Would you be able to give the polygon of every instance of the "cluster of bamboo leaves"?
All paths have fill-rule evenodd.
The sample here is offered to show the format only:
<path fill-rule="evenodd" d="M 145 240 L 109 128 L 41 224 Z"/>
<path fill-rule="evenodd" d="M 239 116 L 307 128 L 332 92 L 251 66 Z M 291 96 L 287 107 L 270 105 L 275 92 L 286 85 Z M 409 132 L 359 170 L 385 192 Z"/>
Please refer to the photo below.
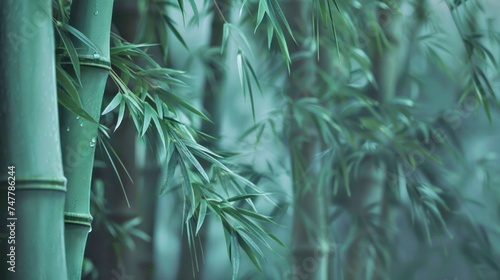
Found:
<path fill-rule="evenodd" d="M 116 34 L 112 34 L 110 81 L 114 83 L 118 89 L 117 93 L 102 111 L 102 115 L 113 114 L 117 123 L 111 128 L 103 124 L 99 125 L 98 142 L 106 154 L 117 175 L 119 167 L 117 161 L 124 167 L 108 140 L 120 126 L 125 118 L 131 118 L 137 130 L 137 134 L 150 140 L 159 139 L 159 143 L 152 143 L 154 147 L 162 147 L 166 152 L 167 179 L 162 189 L 162 193 L 178 184 L 182 186 L 185 228 L 191 246 L 196 246 L 195 238 L 203 224 L 206 216 L 210 213 L 220 219 L 226 238 L 228 251 L 233 268 L 233 279 L 238 275 L 241 247 L 257 268 L 261 269 L 260 261 L 264 256 L 262 247 L 272 249 L 270 241 L 281 243 L 274 235 L 266 230 L 262 223 L 273 223 L 270 217 L 258 213 L 252 200 L 265 195 L 250 181 L 236 173 L 237 167 L 229 167 L 220 156 L 197 143 L 201 133 L 191 124 L 196 117 L 209 121 L 208 117 L 195 107 L 182 95 L 189 90 L 187 82 L 189 78 L 185 72 L 163 67 L 147 53 L 147 49 L 155 44 L 143 43 L 134 44 L 127 42 Z M 54 24 L 59 45 L 57 66 L 58 100 L 63 107 L 80 117 L 95 123 L 96 121 L 85 112 L 76 89 L 80 84 L 80 59 L 70 37 L 75 37 L 88 47 L 95 50 L 95 57 L 101 51 L 82 33 L 68 24 L 68 12 L 70 8 L 70 1 L 58 1 L 54 4 L 55 12 Z M 151 26 L 149 21 L 145 23 L 144 41 L 152 41 L 151 32 L 159 33 L 161 46 L 166 46 L 166 41 L 162 39 L 170 29 L 186 48 L 187 46 L 164 8 L 173 4 L 166 1 L 143 1 L 148 13 L 154 11 L 153 19 L 157 16 L 164 24 Z M 273 23 L 273 29 L 286 55 L 283 30 L 277 20 L 285 20 L 276 0 L 264 0 L 259 15 L 261 21 L 265 14 Z M 243 85 L 251 92 L 250 76 L 257 82 L 257 77 L 248 60 L 240 50 L 238 56 Z M 137 224 L 137 220 L 131 220 L 124 226 L 104 221 L 112 236 L 130 238 L 124 234 L 126 228 L 131 228 Z M 239 29 L 227 21 L 224 26 L 224 41 L 230 36 L 238 36 Z M 196 23 L 199 16 L 195 1 L 189 1 L 195 14 L 193 18 Z M 183 1 L 178 1 L 178 6 L 184 15 L 185 9 Z M 135 235 L 144 239 L 148 239 L 138 230 Z M 95 204 L 104 213 L 104 206 L 99 203 Z M 279 13 L 279 18 L 275 18 L 275 13 Z M 128 200 L 124 190 L 124 198 Z M 251 50 L 247 43 L 247 50 Z M 245 37 L 240 34 L 240 39 Z"/>

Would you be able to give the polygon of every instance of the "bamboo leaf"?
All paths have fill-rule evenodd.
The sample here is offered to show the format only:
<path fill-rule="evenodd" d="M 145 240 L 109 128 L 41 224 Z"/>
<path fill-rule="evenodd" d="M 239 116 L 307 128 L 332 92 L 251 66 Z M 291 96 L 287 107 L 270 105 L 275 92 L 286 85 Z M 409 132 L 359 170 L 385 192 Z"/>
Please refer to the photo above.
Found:
<path fill-rule="evenodd" d="M 199 208 L 197 225 L 196 230 L 196 235 L 198 235 L 198 233 L 202 226 L 206 216 L 207 208 L 207 203 L 205 200 L 201 200 L 200 203 Z"/>
<path fill-rule="evenodd" d="M 293 40 L 296 42 L 295 37 L 294 39 L 293 33 L 283 12 L 277 0 L 271 0 L 272 3 L 276 11 L 288 32 L 292 39 Z"/>
<path fill-rule="evenodd" d="M 99 53 L 103 53 L 102 52 L 97 45 L 90 40 L 86 35 L 80 32 L 80 31 L 73 27 L 68 24 L 62 22 L 58 22 L 57 25 L 61 28 L 70 33 L 74 36 L 80 41 L 90 48 Z"/>
<path fill-rule="evenodd" d="M 193 216 L 195 209 L 196 205 L 196 201 L 195 196 L 188 169 L 185 163 L 178 160 L 179 165 L 183 179 L 182 182 L 183 182 L 183 186 L 184 192 L 185 192 L 189 202 L 190 210 L 188 211 L 187 218 L 188 219 Z"/>
<path fill-rule="evenodd" d="M 230 29 L 229 23 L 225 22 L 223 26 L 223 33 L 221 47 L 220 53 L 223 54 L 226 48 L 228 39 L 229 37 L 229 27 Z"/>
<path fill-rule="evenodd" d="M 164 192 L 169 189 L 173 181 L 175 174 L 176 169 L 178 162 L 178 155 L 174 150 L 170 153 L 170 157 L 167 163 L 166 179 L 160 191 L 160 194 L 166 193 Z"/>
<path fill-rule="evenodd" d="M 108 105 L 103 111 L 101 115 L 104 115 L 112 111 L 121 104 L 122 100 L 122 95 L 120 92 L 115 95 L 115 96 Z"/>
<path fill-rule="evenodd" d="M 195 22 L 198 24 L 199 24 L 199 20 L 200 16 L 198 10 L 195 0 L 189 0 L 191 7 L 194 13 Z"/>
<path fill-rule="evenodd" d="M 185 158 L 186 159 L 193 164 L 194 168 L 195 167 L 205 180 L 206 182 L 210 182 L 210 180 L 208 176 L 203 168 L 197 160 L 189 150 L 180 138 L 174 133 L 172 133 L 173 136 L 176 141 L 175 142 L 175 146 L 179 153 L 181 157 Z"/>
<path fill-rule="evenodd" d="M 240 80 L 240 82 L 243 88 L 245 88 L 245 84 L 243 74 L 243 69 L 242 56 L 241 52 L 238 52 L 237 57 L 237 62 L 238 72 Z"/>
<path fill-rule="evenodd" d="M 239 245 L 245 252 L 256 268 L 261 272 L 263 272 L 262 268 L 258 259 L 255 255 L 250 247 L 247 243 L 245 239 L 245 238 L 242 237 L 241 232 L 239 236 L 238 234 L 238 243 Z M 257 249 L 259 248 L 254 246 L 253 248 L 255 249 L 256 247 Z"/>
<path fill-rule="evenodd" d="M 176 38 L 187 50 L 189 50 L 188 46 L 183 37 L 178 30 L 171 19 L 168 16 L 164 15 L 163 17 L 165 22 Z M 179 0 L 179 2 L 182 2 L 182 0 Z M 184 17 L 184 12 L 182 12 L 183 14 Z"/>
<path fill-rule="evenodd" d="M 58 94 L 58 103 L 59 103 L 64 107 L 75 114 L 76 115 L 81 117 L 93 123 L 99 123 L 91 117 L 82 107 L 77 105 L 75 101 L 66 94 L 58 91 L 57 96 Z"/>
<path fill-rule="evenodd" d="M 120 105 L 118 117 L 116 126 L 115 127 L 114 131 L 116 131 L 121 124 L 121 123 L 123 120 L 124 115 L 125 111 L 125 102 L 121 102 Z"/>
<path fill-rule="evenodd" d="M 188 102 L 180 97 L 176 95 L 166 91 L 162 91 L 163 95 L 162 97 L 167 98 L 171 98 L 169 99 L 173 100 L 181 106 L 198 116 L 205 120 L 210 121 L 210 120 L 207 116 L 197 109 L 192 105 Z"/>
<path fill-rule="evenodd" d="M 231 202 L 243 200 L 256 198 L 262 195 L 267 195 L 265 194 L 243 194 L 245 195 L 240 195 L 232 197 L 227 199 L 228 202 Z"/>
<path fill-rule="evenodd" d="M 57 24 L 56 23 L 55 28 L 59 35 L 66 51 L 67 51 L 71 62 L 71 64 L 75 72 L 79 86 L 81 83 L 80 78 L 81 74 L 80 69 L 80 63 L 77 51 L 73 44 L 71 40 L 67 35 L 67 33 L 61 31 L 59 27 L 61 25 Z"/>
<path fill-rule="evenodd" d="M 240 260 L 239 247 L 237 246 L 238 242 L 238 235 L 236 231 L 232 230 L 231 233 L 231 239 L 230 244 L 231 252 L 230 257 L 231 255 L 231 261 L 233 269 L 232 280 L 236 280 L 239 272 Z"/>
<path fill-rule="evenodd" d="M 184 0 L 178 0 L 178 5 L 180 10 L 183 17 L 184 19 L 185 13 L 184 4 Z"/>
<path fill-rule="evenodd" d="M 123 182 L 117 168 L 111 155 L 106 146 L 107 146 L 103 139 L 99 137 L 99 141 L 103 144 L 101 146 L 103 147 L 115 173 L 119 182 L 123 193 L 127 204 L 130 209 L 130 205 L 128 197 L 124 187 Z M 123 168 L 124 166 L 120 159 L 117 157 L 120 162 L 122 165 Z M 125 170 L 129 176 L 130 180 L 132 180 L 126 169 Z"/>
<path fill-rule="evenodd" d="M 59 65 L 57 65 L 56 68 L 56 75 L 57 81 L 73 100 L 77 106 L 81 107 L 83 110 L 83 106 L 82 104 L 79 96 L 78 91 L 75 86 L 74 82 L 70 75 Z"/>
<path fill-rule="evenodd" d="M 156 116 L 154 112 L 154 109 L 147 103 L 145 103 L 144 114 L 144 121 L 142 130 L 141 137 L 144 135 L 148 128 L 150 124 L 151 120 L 152 117 L 156 118 Z"/>
<path fill-rule="evenodd" d="M 282 247 L 285 248 L 287 248 L 285 244 L 276 236 L 270 232 L 266 232 L 266 233 L 268 236 Z"/>
<path fill-rule="evenodd" d="M 166 140 L 165 135 L 162 124 L 159 120 L 158 118 L 153 118 L 153 121 L 157 130 L 159 136 L 161 141 L 162 146 L 166 147 L 167 145 L 167 144 Z"/>
<path fill-rule="evenodd" d="M 263 19 L 268 10 L 267 6 L 267 2 L 265 1 L 259 1 L 258 13 L 257 15 L 256 26 L 254 32 L 255 33 L 262 22 Z"/>

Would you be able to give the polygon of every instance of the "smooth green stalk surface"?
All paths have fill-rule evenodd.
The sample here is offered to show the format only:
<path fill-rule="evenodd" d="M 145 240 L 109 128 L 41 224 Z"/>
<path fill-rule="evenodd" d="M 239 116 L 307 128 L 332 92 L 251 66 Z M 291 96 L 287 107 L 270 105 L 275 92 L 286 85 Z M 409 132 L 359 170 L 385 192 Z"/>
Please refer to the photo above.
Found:
<path fill-rule="evenodd" d="M 90 190 L 95 148 L 97 141 L 98 124 L 79 118 L 66 111 L 61 120 L 61 133 L 65 176 L 68 180 L 68 190 L 65 207 L 65 221 L 66 251 L 69 279 L 80 279 L 87 236 L 91 228 L 90 203 Z M 113 2 L 108 0 L 96 1 L 77 0 L 73 2 L 71 10 L 70 25 L 77 29 L 87 37 L 96 47 L 91 47 L 74 38 L 74 43 L 80 57 L 81 71 L 81 87 L 77 88 L 84 109 L 97 121 L 99 120 L 100 112 L 104 90 L 109 72 L 110 55 L 109 51 L 110 45 L 110 27 L 112 14 Z"/>
<path fill-rule="evenodd" d="M 1 239 L 1 266 L 0 279 L 38 279 L 67 280 L 67 276 L 64 250 L 63 219 L 64 196 L 66 189 L 63 175 L 58 123 L 53 30 L 51 0 L 37 0 L 35 1 L 5 1 L 0 6 L 0 129 L 3 133 L 0 137 L 0 169 L 2 237 L 13 237 Z M 10 165 L 15 173 L 8 174 Z M 5 222 L 12 226 L 6 228 Z M 11 203 L 7 204 L 9 195 Z"/>

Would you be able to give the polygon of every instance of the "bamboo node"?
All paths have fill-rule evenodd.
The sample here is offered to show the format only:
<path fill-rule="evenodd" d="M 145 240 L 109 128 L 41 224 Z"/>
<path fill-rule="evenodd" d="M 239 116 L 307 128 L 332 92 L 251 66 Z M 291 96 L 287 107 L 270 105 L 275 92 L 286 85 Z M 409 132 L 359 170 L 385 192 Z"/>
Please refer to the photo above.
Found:
<path fill-rule="evenodd" d="M 93 218 L 90 214 L 85 214 L 73 212 L 64 212 L 64 222 L 67 224 L 73 224 L 78 225 L 91 227 L 91 225 Z"/>

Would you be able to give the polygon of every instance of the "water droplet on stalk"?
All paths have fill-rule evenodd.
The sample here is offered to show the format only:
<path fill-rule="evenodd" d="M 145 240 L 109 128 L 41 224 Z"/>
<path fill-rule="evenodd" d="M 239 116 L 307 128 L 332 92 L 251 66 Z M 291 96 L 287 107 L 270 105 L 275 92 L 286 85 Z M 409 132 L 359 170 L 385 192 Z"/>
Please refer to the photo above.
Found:
<path fill-rule="evenodd" d="M 91 139 L 90 146 L 92 148 L 94 148 L 96 145 L 96 137 L 94 137 Z"/>
<path fill-rule="evenodd" d="M 80 127 L 83 127 L 83 123 L 80 123 Z"/>
<path fill-rule="evenodd" d="M 93 55 L 94 59 L 100 59 L 100 55 L 98 53 L 94 53 Z"/>
<path fill-rule="evenodd" d="M 79 120 L 80 118 L 80 116 L 77 116 L 76 119 Z"/>
<path fill-rule="evenodd" d="M 96 17 L 98 15 L 98 11 L 95 11 L 94 14 Z"/>
<path fill-rule="evenodd" d="M 70 131 L 70 128 L 68 127 L 67 126 L 66 131 Z"/>

